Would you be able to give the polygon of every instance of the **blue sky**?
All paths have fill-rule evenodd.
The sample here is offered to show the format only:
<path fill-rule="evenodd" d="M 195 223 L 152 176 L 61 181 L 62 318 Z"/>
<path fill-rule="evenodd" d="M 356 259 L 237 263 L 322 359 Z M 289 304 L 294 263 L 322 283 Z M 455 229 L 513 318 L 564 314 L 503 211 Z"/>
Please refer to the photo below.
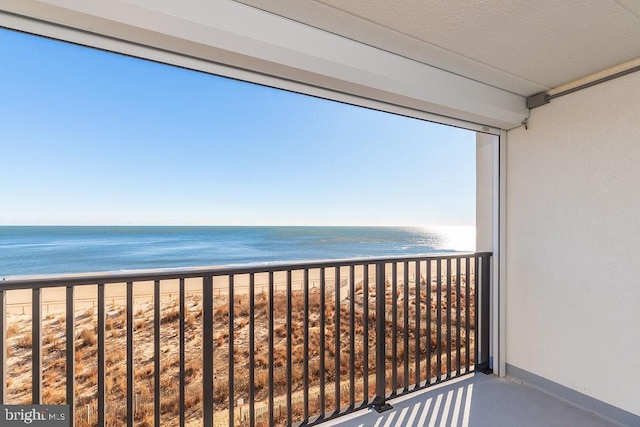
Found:
<path fill-rule="evenodd" d="M 264 87 L 0 29 L 0 163 L 0 225 L 178 224 L 182 225 L 475 225 L 475 132 L 468 131 Z"/>

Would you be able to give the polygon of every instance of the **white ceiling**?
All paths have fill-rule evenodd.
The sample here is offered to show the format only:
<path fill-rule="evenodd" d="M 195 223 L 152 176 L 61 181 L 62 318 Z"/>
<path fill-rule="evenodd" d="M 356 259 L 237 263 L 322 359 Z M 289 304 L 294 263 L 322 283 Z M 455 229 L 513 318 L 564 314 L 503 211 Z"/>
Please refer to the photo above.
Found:
<path fill-rule="evenodd" d="M 519 126 L 528 114 L 525 97 L 541 92 L 640 57 L 640 0 L 237 0 L 110 0 L 106 2 L 75 0 L 0 0 L 0 26 L 157 61 L 350 103 L 422 117 L 426 115 L 462 120 L 467 125 L 508 129 Z"/>
<path fill-rule="evenodd" d="M 524 96 L 531 95 L 569 82 L 585 76 L 640 57 L 640 0 L 451 0 L 447 1 L 425 0 L 236 0 L 282 16 L 439 68 Z"/>

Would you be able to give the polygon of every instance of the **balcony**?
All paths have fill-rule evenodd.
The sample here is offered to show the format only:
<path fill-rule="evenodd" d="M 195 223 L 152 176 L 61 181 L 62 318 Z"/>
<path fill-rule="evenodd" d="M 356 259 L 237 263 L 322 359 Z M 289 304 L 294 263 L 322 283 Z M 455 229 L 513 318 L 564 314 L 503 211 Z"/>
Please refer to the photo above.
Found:
<path fill-rule="evenodd" d="M 0 393 L 5 404 L 69 404 L 72 425 L 221 425 L 310 425 L 347 419 L 341 417 L 370 409 L 393 414 L 388 401 L 418 393 L 478 371 L 489 372 L 488 285 L 490 277 L 490 252 L 404 258 L 384 258 L 116 273 L 19 278 L 2 281 L 2 352 Z"/>
<path fill-rule="evenodd" d="M 2 400 L 10 404 L 70 404 L 71 425 L 293 425 L 394 426 L 554 426 L 620 426 L 596 413 L 598 408 L 581 408 L 513 378 L 495 378 L 487 367 L 489 252 L 428 257 L 367 259 L 85 275 L 55 276 L 4 280 L 2 290 Z"/>
<path fill-rule="evenodd" d="M 148 0 L 110 2 L 109 8 L 98 2 L 7 0 L 0 11 L 1 26 L 210 73 L 476 130 L 485 156 L 478 162 L 477 228 L 487 234 L 479 248 L 493 252 L 491 353 L 500 378 L 515 368 L 546 381 L 551 389 L 581 393 L 582 406 L 601 413 L 602 405 L 610 405 L 623 425 L 640 425 L 640 400 L 638 399 L 640 341 L 633 326 L 638 324 L 638 116 L 640 113 L 638 2 L 556 2 L 552 8 L 523 2 L 442 3 L 434 11 L 432 2 L 384 2 L 388 8 L 352 1 L 352 10 L 334 9 L 328 2 L 245 2 L 274 12 L 268 13 L 229 0 L 195 1 L 186 6 Z M 151 323 L 170 331 L 171 321 L 157 314 L 154 283 L 176 299 L 185 280 L 184 302 L 189 302 L 192 280 L 200 300 L 179 312 L 178 321 L 191 328 L 191 316 L 199 313 L 197 334 L 207 325 L 216 340 L 212 353 L 223 356 L 231 335 L 219 336 L 215 321 L 202 321 L 204 278 L 191 272 L 118 278 L 125 301 L 109 297 L 117 282 L 101 275 L 93 282 L 82 280 L 11 282 L 3 293 L 1 376 L 13 382 L 0 390 L 4 401 L 45 401 L 54 387 L 48 377 L 51 347 L 68 359 L 71 368 L 57 374 L 72 379 L 66 383 L 69 402 L 95 418 L 98 406 L 109 414 L 123 412 L 129 424 L 137 410 L 158 409 L 152 398 L 143 401 L 136 390 L 144 389 L 125 373 L 125 397 L 116 404 L 104 399 L 109 372 L 91 378 L 93 388 L 86 395 L 74 394 L 75 377 L 86 374 L 97 363 L 83 367 L 65 352 L 67 328 L 79 334 L 86 323 L 106 317 L 96 343 L 77 350 L 97 359 L 101 348 L 107 361 L 111 336 L 104 337 L 113 322 L 135 332 L 118 337 L 126 342 L 118 348 L 153 346 L 155 330 L 137 314 L 151 313 Z M 208 367 L 210 384 L 175 380 L 181 394 L 177 411 L 185 411 L 186 402 L 193 397 L 198 420 L 202 419 L 203 396 L 207 400 L 207 424 L 212 417 L 248 416 L 268 422 L 280 411 L 280 400 L 267 394 L 282 367 L 269 364 L 269 352 L 276 353 L 276 331 L 253 341 L 260 366 L 250 371 L 264 381 L 255 400 L 244 399 L 242 386 L 216 402 L 207 389 L 221 383 Z M 551 407 L 566 407 L 544 395 L 525 395 L 495 377 L 472 377 L 488 386 L 505 384 L 506 394 L 490 398 L 490 391 L 474 383 L 469 422 L 478 425 L 522 425 L 528 418 L 542 425 L 588 425 L 584 418 L 566 418 Z M 393 411 L 364 413 L 376 396 L 376 357 L 356 353 L 356 360 L 367 360 L 368 376 L 357 377 L 356 402 L 363 402 L 334 420 L 345 424 L 361 405 L 359 425 L 388 425 L 410 417 L 395 395 L 384 401 L 393 404 Z M 420 375 L 416 381 L 428 393 L 439 393 L 431 369 L 438 351 L 437 329 L 435 341 L 420 347 Z M 267 295 L 267 312 L 282 315 L 275 305 L 286 272 L 274 271 L 273 289 L 255 269 L 254 292 Z M 404 328 L 385 336 L 385 399 L 392 388 L 386 385 L 394 375 L 387 352 L 404 348 Z M 159 389 L 153 386 L 155 349 L 118 363 L 128 370 L 151 360 L 151 368 L 141 373 L 154 397 Z M 476 342 L 472 306 L 468 318 L 470 351 L 461 351 L 464 369 L 475 367 Z M 57 322 L 60 343 L 33 340 L 55 320 L 47 315 L 75 318 L 76 322 Z M 319 415 L 319 394 L 301 391 L 306 410 L 299 419 L 311 422 Z M 224 275 L 209 276 L 215 299 L 207 314 L 225 305 Z M 367 350 L 376 348 L 376 300 L 364 305 L 374 317 L 361 323 L 368 326 Z M 432 397 L 429 411 L 435 412 L 438 394 L 410 393 L 422 412 Z M 318 331 L 318 345 L 308 352 L 320 352 L 319 331 L 311 322 L 319 322 L 318 306 L 309 303 L 309 312 L 318 313 L 309 323 L 309 336 Z M 183 345 L 202 370 L 203 347 Z M 328 308 L 343 297 L 332 300 L 331 276 L 323 286 Z M 443 305 L 423 312 L 419 321 L 425 323 L 427 312 L 443 319 Z M 324 376 L 324 404 L 336 378 Z M 13 286 L 29 294 L 15 307 Z M 394 306 L 403 326 L 404 296 Z M 376 266 L 366 273 L 374 295 Z M 46 295 L 49 287 L 61 287 L 53 302 Z M 20 315 L 29 332 L 11 326 Z M 246 343 L 234 337 L 234 358 Z M 425 417 L 429 425 L 442 425 L 441 418 Z M 320 378 L 303 378 L 318 390 Z M 250 375 L 248 369 L 235 374 L 236 381 Z M 194 366 L 179 362 L 179 370 L 187 372 Z M 595 374 L 594 360 L 607 374 Z M 336 327 L 325 312 L 326 327 Z M 326 408 L 324 421 L 336 411 Z M 224 308 L 217 313 L 225 326 Z M 439 401 L 446 406 L 449 391 Z M 19 362 L 30 366 L 14 370 Z"/>

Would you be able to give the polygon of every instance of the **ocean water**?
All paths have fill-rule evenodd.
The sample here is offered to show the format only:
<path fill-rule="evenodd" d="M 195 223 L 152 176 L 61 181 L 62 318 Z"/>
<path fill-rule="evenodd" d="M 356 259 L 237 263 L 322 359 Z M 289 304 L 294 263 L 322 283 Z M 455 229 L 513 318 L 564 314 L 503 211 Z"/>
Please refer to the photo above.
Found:
<path fill-rule="evenodd" d="M 333 259 L 374 256 L 394 256 L 474 250 L 475 227 L 447 227 L 427 228 L 405 227 L 272 227 L 252 226 L 241 227 L 101 226 L 0 226 L 0 278 L 13 276 L 130 270 L 135 269 L 168 268 L 325 259 Z"/>

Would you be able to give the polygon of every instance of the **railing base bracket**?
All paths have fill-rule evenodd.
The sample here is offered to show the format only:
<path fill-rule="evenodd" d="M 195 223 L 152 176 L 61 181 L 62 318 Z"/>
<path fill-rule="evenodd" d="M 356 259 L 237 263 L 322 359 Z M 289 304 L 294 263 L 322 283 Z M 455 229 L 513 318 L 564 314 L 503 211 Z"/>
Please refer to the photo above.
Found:
<path fill-rule="evenodd" d="M 393 408 L 390 404 L 386 403 L 379 405 L 372 405 L 372 408 L 377 411 L 376 412 L 380 413 L 393 409 Z"/>
<path fill-rule="evenodd" d="M 376 397 L 369 407 L 369 408 L 373 408 L 375 410 L 379 413 L 381 413 L 392 409 L 393 407 L 388 403 L 379 397 Z"/>

